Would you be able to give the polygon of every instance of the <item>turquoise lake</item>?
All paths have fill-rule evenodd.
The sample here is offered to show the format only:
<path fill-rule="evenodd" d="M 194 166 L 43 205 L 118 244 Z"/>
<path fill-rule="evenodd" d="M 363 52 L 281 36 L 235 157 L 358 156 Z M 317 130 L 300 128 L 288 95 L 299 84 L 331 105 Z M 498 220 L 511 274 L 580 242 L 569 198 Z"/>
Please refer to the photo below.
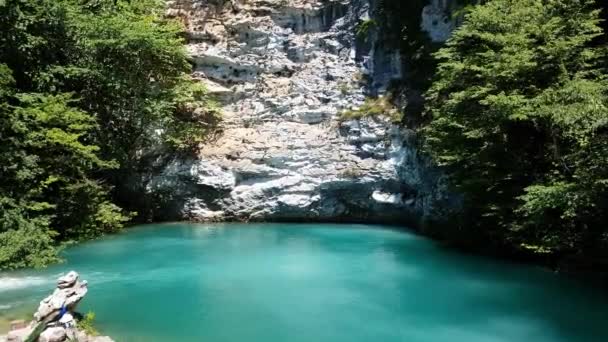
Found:
<path fill-rule="evenodd" d="M 343 342 L 371 341 L 394 342 L 549 342 L 608 341 L 608 299 L 604 293 L 539 268 L 509 263 L 447 251 L 429 240 L 410 233 L 381 226 L 310 224 L 164 224 L 137 227 L 120 234 L 70 248 L 64 252 L 67 262 L 43 270 L 0 273 L 0 316 L 4 321 L 34 311 L 38 301 L 51 292 L 58 275 L 73 269 L 89 282 L 89 293 L 78 308 L 83 312 L 95 311 L 99 330 L 120 342 L 148 341 L 318 342 L 322 341 Z"/>

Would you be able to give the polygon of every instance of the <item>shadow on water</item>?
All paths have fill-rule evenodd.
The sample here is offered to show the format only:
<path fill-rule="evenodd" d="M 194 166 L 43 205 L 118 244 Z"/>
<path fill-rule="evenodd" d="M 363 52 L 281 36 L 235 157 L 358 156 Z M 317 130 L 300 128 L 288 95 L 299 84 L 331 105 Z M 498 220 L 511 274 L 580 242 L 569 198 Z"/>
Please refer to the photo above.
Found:
<path fill-rule="evenodd" d="M 548 271 L 534 267 L 493 260 L 484 260 L 473 256 L 442 250 L 430 258 L 424 257 L 437 252 L 437 247 L 420 244 L 413 244 L 409 241 L 389 241 L 382 246 L 399 258 L 402 263 L 416 268 L 416 279 L 409 282 L 403 282 L 403 293 L 416 293 L 415 300 L 424 305 L 419 305 L 415 318 L 421 327 L 432 329 L 446 326 L 463 328 L 469 326 L 473 328 L 498 322 L 505 319 L 524 322 L 535 322 L 549 333 L 554 333 L 554 341 L 605 341 L 608 337 L 608 328 L 601 323 L 608 313 L 608 299 L 605 294 L 596 289 L 582 286 L 577 282 L 565 279 Z M 468 304 L 466 309 L 452 305 L 455 298 Z M 416 291 L 416 286 L 424 287 L 424 291 Z M 402 299 L 407 306 L 409 299 Z M 406 249 L 408 253 L 398 253 Z"/>

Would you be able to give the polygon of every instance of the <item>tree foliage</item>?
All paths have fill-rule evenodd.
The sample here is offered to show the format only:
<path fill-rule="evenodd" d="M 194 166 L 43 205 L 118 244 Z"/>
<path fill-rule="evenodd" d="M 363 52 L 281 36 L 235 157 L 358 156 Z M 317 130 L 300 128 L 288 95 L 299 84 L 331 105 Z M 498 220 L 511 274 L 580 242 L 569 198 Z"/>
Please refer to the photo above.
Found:
<path fill-rule="evenodd" d="M 163 18 L 162 2 L 153 0 L 126 1 L 82 0 L 6 0 L 0 6 L 0 142 L 0 268 L 42 266 L 57 259 L 57 245 L 63 241 L 86 239 L 119 230 L 132 217 L 115 203 L 119 195 L 114 189 L 122 187 L 126 175 L 137 167 L 147 146 L 187 145 L 200 139 L 217 119 L 217 112 L 204 110 L 205 92 L 188 77 L 190 70 L 178 25 Z M 193 110 L 202 107 L 195 117 Z"/>
<path fill-rule="evenodd" d="M 599 253 L 608 246 L 608 230 L 605 226 L 608 215 L 608 102 L 605 72 L 606 49 L 598 44 L 602 32 L 596 3 L 590 0 L 493 0 L 470 9 L 463 24 L 445 46 L 436 55 L 439 65 L 436 79 L 428 93 L 428 109 L 433 119 L 424 130 L 426 145 L 436 161 L 447 169 L 456 188 L 466 194 L 470 220 L 467 224 L 476 234 L 492 241 L 541 252 L 574 252 Z"/>

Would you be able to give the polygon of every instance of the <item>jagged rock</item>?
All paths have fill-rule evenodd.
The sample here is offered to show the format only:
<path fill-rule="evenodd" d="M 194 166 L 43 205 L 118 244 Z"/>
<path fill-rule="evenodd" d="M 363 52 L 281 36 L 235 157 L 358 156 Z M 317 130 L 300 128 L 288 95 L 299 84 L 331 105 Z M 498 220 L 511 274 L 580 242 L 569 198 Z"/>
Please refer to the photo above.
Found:
<path fill-rule="evenodd" d="M 69 273 L 64 276 L 59 278 L 57 282 L 57 288 L 62 289 L 73 286 L 74 284 L 78 279 L 79 275 L 74 271 L 70 271 Z"/>
<path fill-rule="evenodd" d="M 233 95 L 233 91 L 230 89 L 210 80 L 204 80 L 205 90 L 206 88 L 207 94 L 208 94 L 217 98 L 224 99 L 226 99 Z"/>
<path fill-rule="evenodd" d="M 321 108 L 317 109 L 296 109 L 288 114 L 293 118 L 294 121 L 309 124 L 317 124 L 321 123 L 325 121 L 332 116 L 334 110 L 327 108 Z"/>
<path fill-rule="evenodd" d="M 38 342 L 61 342 L 67 339 L 67 333 L 65 328 L 61 327 L 50 327 L 43 331 L 39 337 Z"/>
<path fill-rule="evenodd" d="M 224 115 L 220 136 L 202 146 L 196 157 L 177 157 L 149 168 L 158 171 L 141 177 L 148 195 L 160 194 L 171 201 L 162 204 L 159 216 L 168 219 L 219 220 L 229 219 L 256 220 L 291 219 L 342 219 L 409 222 L 437 218 L 444 209 L 457 206 L 457 201 L 448 192 L 441 175 L 419 151 L 412 132 L 394 125 L 387 118 L 377 117 L 341 122 L 339 118 L 341 111 L 361 107 L 369 93 L 382 93 L 393 80 L 403 78 L 402 59 L 399 50 L 385 47 L 377 35 L 371 35 L 364 40 L 356 37 L 357 25 L 374 13 L 378 2 L 366 0 L 254 0 L 220 7 L 192 0 L 180 0 L 178 8 L 186 15 L 192 40 L 187 47 L 196 64 L 194 75 L 205 82 L 212 82 L 212 91 L 221 97 Z M 433 12 L 447 2 L 433 3 Z M 428 9 L 421 15 L 430 18 Z"/>

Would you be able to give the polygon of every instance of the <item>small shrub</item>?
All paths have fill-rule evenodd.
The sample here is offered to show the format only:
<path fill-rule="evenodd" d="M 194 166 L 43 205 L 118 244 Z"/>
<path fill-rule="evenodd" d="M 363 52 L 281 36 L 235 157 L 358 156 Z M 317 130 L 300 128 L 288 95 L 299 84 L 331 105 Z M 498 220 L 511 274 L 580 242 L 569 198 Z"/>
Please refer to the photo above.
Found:
<path fill-rule="evenodd" d="M 340 92 L 342 95 L 346 95 L 350 92 L 351 88 L 350 84 L 347 82 L 341 82 L 338 86 L 338 88 Z"/>
<path fill-rule="evenodd" d="M 363 175 L 363 171 L 359 168 L 355 166 L 354 166 L 346 168 L 339 173 L 339 177 L 342 178 L 352 179 L 361 177 Z"/>
<path fill-rule="evenodd" d="M 83 331 L 88 335 L 92 336 L 96 336 L 100 334 L 99 333 L 95 327 L 94 324 L 95 318 L 96 316 L 94 312 L 90 311 L 81 319 L 81 320 L 77 322 L 77 327 Z"/>
<path fill-rule="evenodd" d="M 18 217 L 16 222 L 20 223 L 21 229 L 11 229 L 0 233 L 0 265 L 1 270 L 29 267 L 42 267 L 50 263 L 59 261 L 58 251 L 54 245 L 53 238 L 56 233 L 49 229 L 46 220 L 40 218 L 32 219 L 28 222 L 24 217 Z M 5 213 L 3 215 L 14 214 L 11 212 Z"/>
<path fill-rule="evenodd" d="M 377 27 L 377 22 L 372 19 L 368 19 L 363 21 L 358 24 L 356 30 L 356 34 L 359 38 L 363 38 L 367 39 L 368 33 L 373 29 Z"/>
<path fill-rule="evenodd" d="M 339 115 L 339 120 L 343 121 L 350 120 L 355 120 L 367 117 L 383 116 L 388 117 L 391 121 L 396 123 L 401 121 L 402 115 L 396 106 L 393 105 L 390 95 L 376 98 L 368 98 L 360 108 L 352 110 L 348 110 L 342 111 Z"/>

